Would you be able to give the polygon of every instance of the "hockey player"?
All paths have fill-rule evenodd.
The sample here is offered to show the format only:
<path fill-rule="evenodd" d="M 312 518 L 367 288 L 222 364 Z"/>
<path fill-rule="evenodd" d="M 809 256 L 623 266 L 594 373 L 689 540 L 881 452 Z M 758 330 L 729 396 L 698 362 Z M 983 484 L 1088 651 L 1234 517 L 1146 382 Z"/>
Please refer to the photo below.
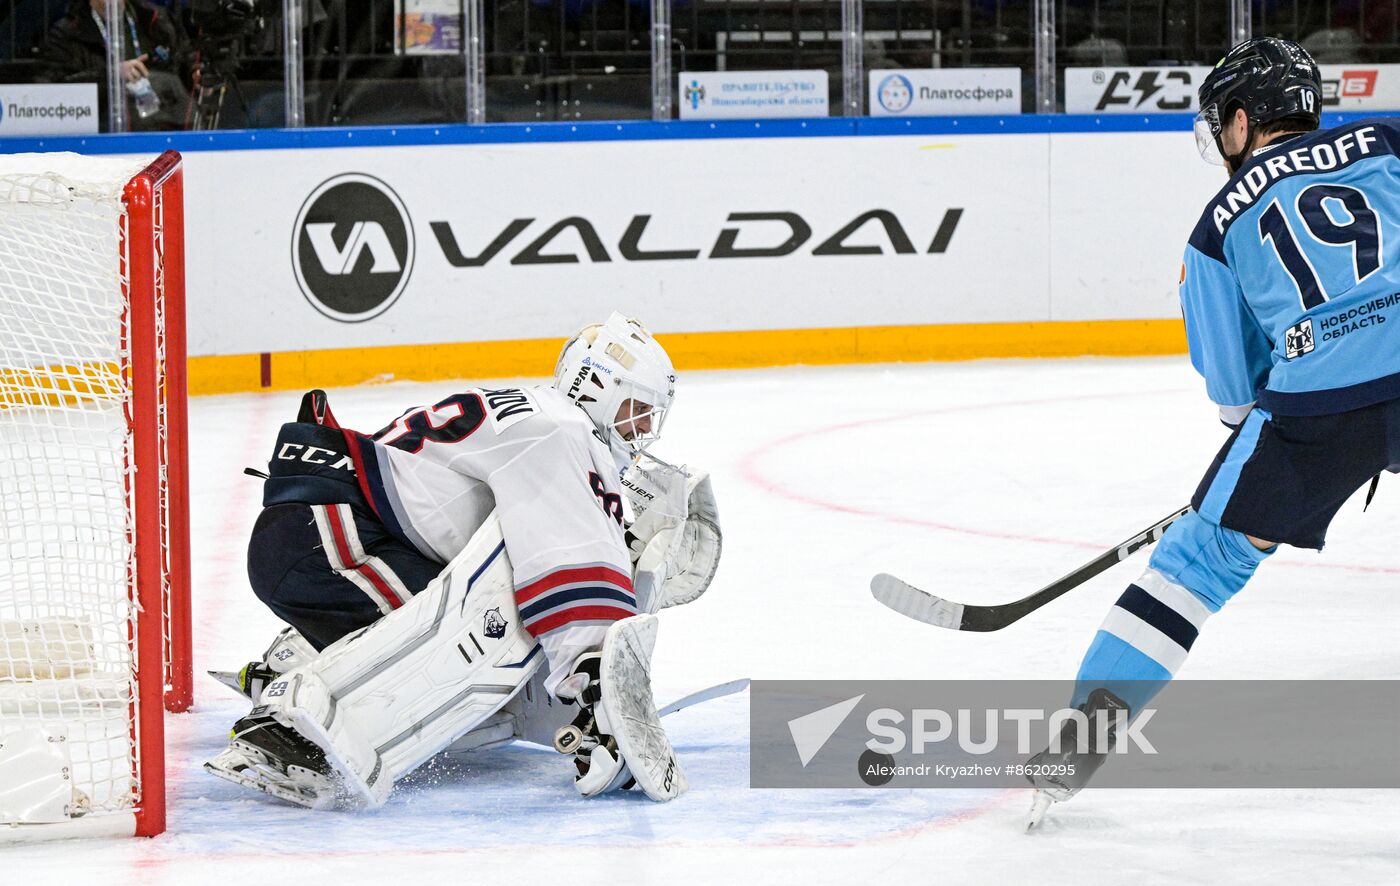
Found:
<path fill-rule="evenodd" d="M 665 352 L 639 323 L 616 314 L 566 342 L 551 386 L 460 391 L 433 405 L 410 409 L 372 437 L 339 427 L 321 391 L 308 393 L 297 421 L 282 427 L 270 464 L 263 506 L 249 546 L 249 575 L 255 594 L 290 625 L 263 659 L 244 668 L 238 683 L 259 704 L 234 727 L 229 748 L 205 765 L 216 775 L 313 808 L 382 803 L 396 779 L 456 740 L 476 748 L 521 738 L 549 743 L 576 756 L 578 790 L 588 797 L 636 780 L 651 797 L 668 800 L 686 787 L 651 705 L 647 665 L 655 628 L 649 612 L 700 596 L 715 571 L 719 552 L 718 522 L 708 481 L 655 461 L 638 464 L 660 433 L 674 393 L 675 375 Z M 623 472 L 636 520 L 624 530 Z"/>
<path fill-rule="evenodd" d="M 1257 38 L 1233 47 L 1202 83 L 1195 136 L 1204 157 L 1227 168 L 1231 179 L 1207 205 L 1186 246 L 1180 293 L 1192 364 L 1204 377 L 1208 393 L 1233 431 L 1195 491 L 1191 511 L 1172 525 L 1157 545 L 1145 572 L 1120 597 L 1091 643 L 1079 669 L 1074 702 L 1094 720 L 1096 710 L 1137 712 L 1177 672 L 1208 619 L 1242 589 L 1257 568 L 1281 544 L 1320 550 L 1331 518 L 1351 494 L 1400 460 L 1400 161 L 1400 127 L 1391 119 L 1368 120 L 1318 132 L 1322 92 L 1318 68 L 1301 46 L 1283 39 Z M 1037 792 L 1030 823 L 1033 828 L 1051 803 L 1074 795 L 1101 764 L 1113 741 L 1077 754 L 1072 721 L 1056 755 L 1043 751 L 1032 763 L 1072 764 L 1073 776 L 1032 776 Z"/>

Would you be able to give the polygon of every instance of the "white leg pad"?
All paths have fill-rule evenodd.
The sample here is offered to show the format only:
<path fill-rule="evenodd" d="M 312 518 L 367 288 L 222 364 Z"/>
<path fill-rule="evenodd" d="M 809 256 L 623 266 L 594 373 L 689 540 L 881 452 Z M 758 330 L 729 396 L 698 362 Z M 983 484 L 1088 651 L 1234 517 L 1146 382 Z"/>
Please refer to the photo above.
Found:
<path fill-rule="evenodd" d="M 343 780 L 343 790 L 364 805 L 376 808 L 387 799 L 394 782 L 497 713 L 531 678 L 545 657 L 534 639 L 522 629 L 515 606 L 513 576 L 494 514 L 436 579 L 402 607 L 324 649 L 315 660 L 289 671 L 267 687 L 254 714 L 267 713 L 320 746 Z"/>
<path fill-rule="evenodd" d="M 535 676 L 496 714 L 459 738 L 445 752 L 449 754 L 463 754 L 509 744 L 518 740 L 553 750 L 555 733 L 562 727 L 568 725 L 577 713 L 578 708 L 555 699 L 544 688 L 546 672 L 543 667 L 536 671 Z"/>
<path fill-rule="evenodd" d="M 600 675 L 601 699 L 598 706 L 598 724 L 601 732 L 612 735 L 617 743 L 619 753 L 629 768 L 638 785 L 650 799 L 663 802 L 677 798 L 688 789 L 688 780 L 680 768 L 675 753 L 661 724 L 651 691 L 650 664 L 657 633 L 657 616 L 644 614 L 617 621 L 609 627 L 603 647 Z"/>

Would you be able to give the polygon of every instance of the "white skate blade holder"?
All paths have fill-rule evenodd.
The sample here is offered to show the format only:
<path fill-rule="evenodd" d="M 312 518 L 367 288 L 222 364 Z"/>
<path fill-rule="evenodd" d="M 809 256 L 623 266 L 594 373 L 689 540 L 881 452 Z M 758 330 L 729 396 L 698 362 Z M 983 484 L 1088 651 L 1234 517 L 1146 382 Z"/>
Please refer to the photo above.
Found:
<path fill-rule="evenodd" d="M 301 807 L 316 810 L 334 809 L 339 803 L 334 784 L 316 774 L 299 768 L 293 773 L 281 772 L 269 764 L 260 752 L 235 743 L 204 764 L 204 769 L 214 776 L 233 783 L 260 791 L 270 796 Z"/>
<path fill-rule="evenodd" d="M 1047 813 L 1056 800 L 1048 793 L 1043 790 L 1037 789 L 1034 793 L 1031 807 L 1027 815 L 1025 829 L 1026 833 L 1031 833 L 1040 827 Z"/>
<path fill-rule="evenodd" d="M 610 626 L 604 641 L 600 671 L 601 707 L 600 728 L 613 737 L 638 786 L 654 801 L 664 802 L 677 798 L 688 789 L 688 783 L 660 721 L 651 691 L 650 664 L 657 633 L 657 617 L 644 614 L 621 620 Z"/>

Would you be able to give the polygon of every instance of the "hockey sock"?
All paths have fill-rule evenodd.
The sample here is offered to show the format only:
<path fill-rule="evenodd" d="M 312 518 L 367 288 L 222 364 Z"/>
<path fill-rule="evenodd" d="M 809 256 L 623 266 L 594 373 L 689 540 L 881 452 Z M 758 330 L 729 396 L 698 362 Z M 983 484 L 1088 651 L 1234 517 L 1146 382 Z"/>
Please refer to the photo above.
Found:
<path fill-rule="evenodd" d="M 1219 609 L 1245 585 L 1257 567 L 1273 550 L 1262 551 L 1254 547 L 1242 533 L 1213 524 L 1193 511 L 1172 525 L 1159 543 L 1146 571 L 1117 601 L 1097 633 L 1079 668 L 1073 703 L 1081 706 L 1095 687 L 1108 686 L 1136 712 L 1151 699 L 1180 668 L 1207 617 Z"/>

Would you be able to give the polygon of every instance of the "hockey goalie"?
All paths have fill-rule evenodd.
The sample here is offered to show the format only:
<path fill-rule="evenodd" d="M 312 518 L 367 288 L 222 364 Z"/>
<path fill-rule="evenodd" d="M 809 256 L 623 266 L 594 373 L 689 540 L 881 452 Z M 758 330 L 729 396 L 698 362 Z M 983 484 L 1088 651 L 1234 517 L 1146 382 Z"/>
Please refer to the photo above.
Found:
<path fill-rule="evenodd" d="M 549 386 L 464 390 L 430 406 L 410 409 L 371 437 L 339 426 L 320 390 L 307 393 L 297 420 L 282 427 L 269 463 L 263 507 L 249 544 L 249 577 L 256 596 L 289 625 L 262 657 L 228 680 L 255 702 L 251 712 L 233 726 L 229 746 L 204 765 L 216 776 L 315 809 L 379 807 L 398 780 L 441 751 L 480 749 L 519 740 L 551 745 L 573 758 L 575 787 L 585 798 L 635 786 L 656 801 L 672 800 L 688 788 L 651 698 L 650 669 L 658 609 L 692 601 L 706 590 L 717 568 L 722 540 L 708 475 L 673 467 L 649 455 L 674 396 L 675 374 L 666 352 L 639 323 L 615 313 L 605 323 L 587 326 L 565 344 Z"/>

